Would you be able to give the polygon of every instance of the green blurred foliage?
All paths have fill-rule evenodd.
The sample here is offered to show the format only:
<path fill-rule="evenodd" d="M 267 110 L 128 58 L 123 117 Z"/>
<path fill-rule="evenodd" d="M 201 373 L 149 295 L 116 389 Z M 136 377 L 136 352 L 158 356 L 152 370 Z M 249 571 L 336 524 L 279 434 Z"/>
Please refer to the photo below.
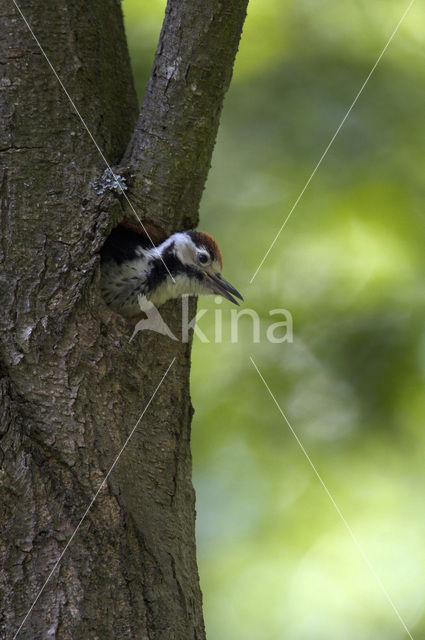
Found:
<path fill-rule="evenodd" d="M 253 343 L 250 318 L 242 318 L 238 344 L 230 340 L 230 304 L 203 299 L 200 306 L 208 310 L 198 324 L 211 343 L 194 340 L 192 391 L 196 411 L 193 429 L 194 480 L 197 493 L 199 565 L 209 640 L 397 640 L 407 635 L 250 361 L 251 354 L 414 637 L 425 637 L 425 513 L 423 502 L 425 480 L 424 379 L 425 375 L 424 196 L 425 103 L 424 6 L 415 3 L 252 284 L 250 280 L 406 7 L 395 0 L 349 0 L 343 3 L 327 0 L 252 0 L 229 94 L 226 101 L 212 167 L 201 209 L 201 227 L 216 236 L 224 257 L 224 275 L 245 295 L 245 306 L 255 309 L 261 317 L 261 343 Z M 161 0 L 125 0 L 123 7 L 139 95 L 146 84 L 165 8 Z M 294 319 L 294 343 L 270 344 L 265 337 L 271 308 L 288 308 Z M 214 344 L 214 319 L 220 311 L 223 321 L 223 343 Z"/>

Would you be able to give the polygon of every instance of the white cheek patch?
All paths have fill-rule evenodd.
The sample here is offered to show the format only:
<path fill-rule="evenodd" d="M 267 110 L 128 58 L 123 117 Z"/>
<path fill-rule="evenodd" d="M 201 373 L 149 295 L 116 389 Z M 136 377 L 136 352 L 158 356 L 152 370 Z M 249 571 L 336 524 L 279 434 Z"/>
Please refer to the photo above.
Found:
<path fill-rule="evenodd" d="M 191 265 L 195 264 L 196 248 L 192 241 L 187 235 L 183 233 L 179 233 L 172 236 L 174 243 L 176 255 L 182 264 L 187 265 Z"/>

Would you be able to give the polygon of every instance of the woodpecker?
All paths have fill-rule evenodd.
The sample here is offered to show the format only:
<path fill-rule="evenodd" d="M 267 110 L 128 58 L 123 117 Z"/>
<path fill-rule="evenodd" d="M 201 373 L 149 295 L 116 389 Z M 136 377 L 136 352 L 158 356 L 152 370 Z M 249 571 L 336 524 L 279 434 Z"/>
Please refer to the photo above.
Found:
<path fill-rule="evenodd" d="M 187 294 L 192 296 L 207 295 L 220 295 L 238 306 L 236 298 L 243 300 L 241 294 L 221 276 L 222 260 L 216 241 L 208 233 L 192 230 L 175 233 L 155 246 L 150 239 L 130 228 L 120 225 L 114 229 L 101 250 L 101 289 L 104 300 L 113 310 L 128 318 L 135 318 L 141 314 L 137 296 L 143 295 L 157 307 L 169 300 Z"/>

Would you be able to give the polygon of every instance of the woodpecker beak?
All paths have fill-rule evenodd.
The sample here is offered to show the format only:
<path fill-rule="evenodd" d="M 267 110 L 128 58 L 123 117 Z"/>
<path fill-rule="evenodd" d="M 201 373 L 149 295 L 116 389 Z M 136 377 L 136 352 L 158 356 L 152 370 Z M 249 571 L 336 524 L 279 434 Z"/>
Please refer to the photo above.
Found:
<path fill-rule="evenodd" d="M 207 280 L 209 285 L 214 293 L 222 296 L 233 303 L 239 306 L 239 303 L 235 300 L 234 296 L 238 298 L 243 302 L 243 298 L 239 292 L 228 282 L 222 278 L 220 274 L 214 274 L 206 273 Z"/>

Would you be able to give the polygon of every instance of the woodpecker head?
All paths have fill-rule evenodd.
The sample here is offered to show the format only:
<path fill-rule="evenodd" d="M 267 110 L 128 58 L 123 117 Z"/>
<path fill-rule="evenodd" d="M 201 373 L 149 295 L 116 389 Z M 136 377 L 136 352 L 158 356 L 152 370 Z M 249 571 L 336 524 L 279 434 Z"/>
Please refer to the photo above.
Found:
<path fill-rule="evenodd" d="M 149 298 L 154 304 L 162 304 L 165 300 L 183 295 L 220 295 L 235 304 L 239 304 L 235 298 L 243 299 L 240 293 L 228 282 L 221 276 L 222 266 L 222 257 L 215 240 L 207 233 L 190 230 L 174 234 L 156 248 L 150 250 L 151 255 L 155 257 L 150 271 L 147 275 L 147 282 L 151 281 L 152 287 L 150 287 Z M 155 291 L 155 281 L 160 274 L 166 277 L 159 282 Z"/>
<path fill-rule="evenodd" d="M 102 263 L 101 285 L 103 297 L 112 309 L 127 317 L 135 317 L 140 311 L 138 296 L 143 295 L 155 305 L 159 306 L 171 298 L 177 298 L 183 295 L 219 295 L 238 305 L 236 298 L 243 299 L 240 293 L 221 276 L 222 260 L 220 252 L 214 239 L 206 233 L 191 230 L 173 234 L 157 246 L 152 246 L 152 241 L 136 231 L 123 225 L 118 225 L 112 232 L 101 251 Z"/>

